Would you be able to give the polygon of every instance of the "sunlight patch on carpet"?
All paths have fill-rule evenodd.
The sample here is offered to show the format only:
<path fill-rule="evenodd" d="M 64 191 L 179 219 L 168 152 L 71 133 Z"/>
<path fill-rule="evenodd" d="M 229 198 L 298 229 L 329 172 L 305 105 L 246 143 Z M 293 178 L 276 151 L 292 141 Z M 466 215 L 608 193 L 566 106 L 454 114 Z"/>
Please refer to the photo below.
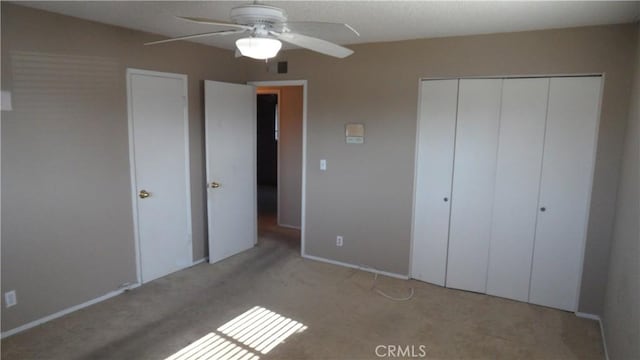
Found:
<path fill-rule="evenodd" d="M 269 351 L 295 333 L 302 332 L 308 328 L 303 324 L 262 307 L 256 306 L 225 324 L 217 329 L 221 333 L 263 354 L 267 354 Z"/>
<path fill-rule="evenodd" d="M 222 360 L 259 360 L 259 354 L 266 354 L 293 334 L 303 332 L 308 327 L 299 322 L 262 307 L 256 306 L 231 320 L 218 328 L 216 332 L 211 332 L 167 358 L 165 360 L 211 359 Z"/>

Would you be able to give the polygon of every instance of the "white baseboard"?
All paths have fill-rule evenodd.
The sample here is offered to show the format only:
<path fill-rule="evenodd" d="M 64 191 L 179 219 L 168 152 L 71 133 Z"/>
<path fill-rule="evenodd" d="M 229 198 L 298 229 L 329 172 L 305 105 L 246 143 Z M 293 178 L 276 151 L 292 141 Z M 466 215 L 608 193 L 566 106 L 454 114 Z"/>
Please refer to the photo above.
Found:
<path fill-rule="evenodd" d="M 360 266 L 338 261 L 328 259 L 311 255 L 303 254 L 302 257 L 308 259 L 327 263 L 360 270 L 372 273 L 376 273 L 382 275 L 400 279 L 407 280 L 409 279 L 408 275 L 404 275 L 383 271 L 368 267 L 364 266 Z"/>
<path fill-rule="evenodd" d="M 5 338 L 24 331 L 34 327 L 58 318 L 68 314 L 116 296 L 121 294 L 126 291 L 140 286 L 140 284 L 134 284 L 123 288 L 112 291 L 106 294 L 88 301 L 65 309 L 50 315 L 41 318 L 7 331 L 1 333 L 0 338 L 4 339 Z"/>
<path fill-rule="evenodd" d="M 4 339 L 5 338 L 50 321 L 81 309 L 103 301 L 121 294 L 125 291 L 139 287 L 141 285 L 139 284 L 126 285 L 128 286 L 113 291 L 94 299 L 88 301 L 65 309 L 15 328 L 1 333 L 0 338 Z M 204 258 L 194 261 L 188 266 L 186 268 L 206 262 L 209 258 L 204 256 Z"/>
<path fill-rule="evenodd" d="M 281 227 L 288 228 L 292 229 L 301 230 L 301 227 L 300 226 L 296 226 L 285 224 L 278 223 L 278 226 Z"/>
<path fill-rule="evenodd" d="M 208 257 L 205 257 L 198 260 L 192 262 L 191 266 L 194 266 L 205 262 L 208 261 Z"/>
<path fill-rule="evenodd" d="M 601 321 L 601 320 L 600 316 L 593 314 L 579 312 L 575 312 L 575 314 L 577 317 L 589 319 L 597 321 Z"/>
<path fill-rule="evenodd" d="M 604 352 L 605 356 L 605 360 L 609 360 L 608 352 L 605 334 L 602 320 L 600 316 L 593 314 L 578 312 L 574 312 L 577 317 L 589 319 L 593 320 L 598 321 L 602 339 Z"/>

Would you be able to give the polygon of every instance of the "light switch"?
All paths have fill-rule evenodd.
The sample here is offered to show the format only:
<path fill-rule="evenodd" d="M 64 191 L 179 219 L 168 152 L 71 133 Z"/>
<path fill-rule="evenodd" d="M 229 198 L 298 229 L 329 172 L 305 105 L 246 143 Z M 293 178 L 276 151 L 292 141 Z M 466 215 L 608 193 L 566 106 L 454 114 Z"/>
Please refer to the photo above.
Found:
<path fill-rule="evenodd" d="M 327 166 L 326 159 L 321 159 L 320 162 L 320 170 L 325 171 L 326 171 Z"/>
<path fill-rule="evenodd" d="M 0 110 L 7 111 L 11 111 L 12 107 L 11 92 L 3 90 L 1 92 L 1 97 Z"/>

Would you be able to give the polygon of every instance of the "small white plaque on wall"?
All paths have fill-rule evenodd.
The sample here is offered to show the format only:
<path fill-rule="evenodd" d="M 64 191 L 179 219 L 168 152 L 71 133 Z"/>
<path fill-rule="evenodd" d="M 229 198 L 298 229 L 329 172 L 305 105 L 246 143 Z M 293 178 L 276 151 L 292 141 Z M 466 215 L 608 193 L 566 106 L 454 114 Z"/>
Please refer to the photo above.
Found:
<path fill-rule="evenodd" d="M 346 143 L 349 144 L 364 144 L 364 124 L 347 124 L 345 127 Z"/>

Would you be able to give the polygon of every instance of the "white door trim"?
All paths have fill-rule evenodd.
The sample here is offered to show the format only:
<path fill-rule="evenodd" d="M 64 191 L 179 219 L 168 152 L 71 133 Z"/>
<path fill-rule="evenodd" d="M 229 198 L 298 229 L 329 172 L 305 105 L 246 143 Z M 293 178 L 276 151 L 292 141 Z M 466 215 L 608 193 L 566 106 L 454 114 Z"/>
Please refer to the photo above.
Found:
<path fill-rule="evenodd" d="M 596 72 L 592 73 L 572 73 L 528 74 L 491 75 L 484 76 L 480 75 L 476 76 L 435 76 L 419 77 L 419 83 L 423 80 L 452 80 L 459 79 L 457 80 L 466 79 L 503 79 L 526 78 L 544 78 L 567 77 L 593 77 L 602 76 L 604 80 L 605 73 L 599 73 Z"/>
<path fill-rule="evenodd" d="M 302 168 L 301 191 L 301 239 L 301 256 L 306 257 L 305 246 L 306 200 L 306 166 L 307 144 L 307 80 L 286 80 L 282 81 L 251 81 L 246 83 L 257 87 L 282 86 L 303 86 L 303 107 L 302 130 Z M 278 178 L 279 176 L 279 168 L 278 170 Z"/>
<path fill-rule="evenodd" d="M 188 95 L 188 79 L 187 75 L 181 74 L 161 72 L 132 68 L 127 68 L 126 73 L 127 99 L 128 131 L 129 143 L 129 155 L 131 186 L 132 212 L 133 219 L 137 285 L 142 284 L 142 272 L 140 240 L 138 221 L 138 200 L 137 191 L 134 138 L 133 129 L 133 116 L 131 82 L 131 75 L 142 75 L 162 77 L 183 80 L 183 96 L 185 103 L 183 114 L 184 119 L 185 153 L 185 160 L 186 198 L 187 202 L 186 206 L 187 212 L 186 214 L 188 227 L 188 248 L 192 254 L 192 216 L 191 212 L 190 175 L 189 138 Z"/>
<path fill-rule="evenodd" d="M 418 183 L 418 175 L 416 169 L 418 168 L 418 164 L 420 160 L 419 155 L 419 135 L 421 128 L 420 124 L 421 120 L 422 104 L 422 82 L 430 79 L 422 78 L 418 78 L 418 95 L 417 100 L 416 126 L 414 142 L 414 158 L 413 165 L 414 175 L 412 183 L 413 187 L 412 192 L 411 221 L 410 236 L 410 242 L 408 268 L 408 279 L 414 279 L 413 268 L 414 241 L 415 231 L 415 223 L 414 225 L 416 208 L 416 187 Z M 445 264 L 445 279 L 446 277 L 446 262 Z M 447 240 L 447 248 L 448 246 L 448 238 Z"/>

